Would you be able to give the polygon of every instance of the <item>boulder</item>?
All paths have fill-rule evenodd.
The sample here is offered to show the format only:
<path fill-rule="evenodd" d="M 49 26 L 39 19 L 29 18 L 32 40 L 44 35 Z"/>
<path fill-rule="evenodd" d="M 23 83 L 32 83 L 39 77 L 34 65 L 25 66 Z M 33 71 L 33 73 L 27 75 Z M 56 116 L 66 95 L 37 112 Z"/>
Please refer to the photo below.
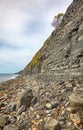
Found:
<path fill-rule="evenodd" d="M 83 88 L 75 88 L 74 87 L 73 92 L 69 97 L 69 99 L 71 106 L 76 107 L 83 107 Z"/>
<path fill-rule="evenodd" d="M 81 118 L 79 114 L 78 113 L 72 114 L 71 112 L 70 117 L 70 118 L 74 123 L 79 125 L 80 123 L 81 125 Z"/>
<path fill-rule="evenodd" d="M 6 123 L 7 125 L 8 119 L 9 118 L 5 115 L 2 115 L 1 117 L 0 115 L 0 128 L 3 128 Z"/>
<path fill-rule="evenodd" d="M 31 89 L 26 89 L 22 94 L 19 101 L 19 106 L 21 107 L 23 104 L 26 108 L 30 106 L 32 98 L 33 98 L 33 93 Z"/>
<path fill-rule="evenodd" d="M 48 117 L 45 121 L 45 130 L 59 130 L 60 128 L 59 124 L 57 120 L 51 117 Z"/>

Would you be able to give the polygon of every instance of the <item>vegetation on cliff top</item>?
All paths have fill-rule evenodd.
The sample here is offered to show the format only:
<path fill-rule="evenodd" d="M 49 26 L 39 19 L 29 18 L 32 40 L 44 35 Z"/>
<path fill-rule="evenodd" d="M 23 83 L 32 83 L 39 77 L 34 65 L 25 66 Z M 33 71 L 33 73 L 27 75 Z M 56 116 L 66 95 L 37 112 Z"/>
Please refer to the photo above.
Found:
<path fill-rule="evenodd" d="M 63 17 L 63 13 L 58 13 L 54 18 L 52 24 L 53 27 L 57 28 L 58 26 L 61 22 Z"/>

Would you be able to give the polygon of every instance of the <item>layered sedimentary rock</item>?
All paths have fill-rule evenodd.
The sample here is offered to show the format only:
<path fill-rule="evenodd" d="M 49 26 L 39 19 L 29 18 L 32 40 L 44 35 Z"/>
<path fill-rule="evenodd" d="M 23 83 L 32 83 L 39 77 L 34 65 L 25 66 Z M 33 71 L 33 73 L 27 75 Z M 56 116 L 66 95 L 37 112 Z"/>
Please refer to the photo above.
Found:
<path fill-rule="evenodd" d="M 51 35 L 45 42 L 43 46 L 36 54 L 33 58 L 31 62 L 27 65 L 23 71 L 24 74 L 38 74 L 45 75 L 44 78 L 48 76 L 53 77 L 52 80 L 54 77 L 54 80 L 62 80 L 77 79 L 81 81 L 82 81 L 83 77 L 83 5 L 83 0 L 74 0 L 72 4 L 70 5 L 65 14 L 63 17 L 61 24 L 57 27 L 57 29 L 53 31 Z"/>

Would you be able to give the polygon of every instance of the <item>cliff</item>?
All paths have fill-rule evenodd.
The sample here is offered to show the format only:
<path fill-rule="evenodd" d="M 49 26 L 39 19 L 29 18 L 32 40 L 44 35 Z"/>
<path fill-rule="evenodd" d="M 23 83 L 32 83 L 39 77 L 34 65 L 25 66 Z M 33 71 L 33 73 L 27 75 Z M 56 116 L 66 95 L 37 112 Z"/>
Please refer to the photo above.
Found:
<path fill-rule="evenodd" d="M 18 72 L 23 74 L 26 76 L 20 76 L 15 79 L 10 80 L 2 83 L 0 85 L 0 130 L 83 130 L 83 34 L 83 20 L 82 22 L 83 16 L 82 17 L 83 11 L 83 0 L 74 0 L 67 10 L 63 18 L 61 23 L 57 28 L 57 29 L 52 32 L 51 36 L 47 39 L 42 47 L 36 54 L 31 61 L 24 69 L 25 70 Z"/>
<path fill-rule="evenodd" d="M 66 12 L 63 17 L 61 24 L 57 27 L 57 29 L 53 31 L 51 35 L 45 42 L 43 46 L 36 54 L 28 65 L 24 68 L 23 73 L 23 74 L 27 75 L 28 74 L 32 74 L 30 75 L 36 74 L 45 75 L 44 78 L 48 76 L 53 77 L 55 81 L 56 80 L 66 80 L 75 79 L 75 78 L 81 81 L 82 81 L 83 77 L 83 20 L 83 0 L 74 0 L 73 2 L 68 8 Z"/>

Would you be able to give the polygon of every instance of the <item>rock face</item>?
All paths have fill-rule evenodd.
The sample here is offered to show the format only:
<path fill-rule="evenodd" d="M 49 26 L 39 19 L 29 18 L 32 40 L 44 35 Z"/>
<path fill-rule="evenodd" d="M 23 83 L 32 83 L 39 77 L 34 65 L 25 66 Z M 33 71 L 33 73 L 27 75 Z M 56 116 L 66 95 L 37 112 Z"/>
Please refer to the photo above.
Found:
<path fill-rule="evenodd" d="M 57 29 L 53 31 L 51 35 L 45 42 L 43 46 L 36 54 L 33 58 L 32 60 L 26 67 L 23 71 L 24 74 L 37 74 L 46 75 L 42 77 L 44 78 L 43 79 L 53 76 L 54 80 L 66 80 L 73 79 L 77 78 L 78 80 L 82 81 L 83 77 L 83 39 L 83 5 L 83 0 L 74 0 L 72 4 L 70 5 L 65 14 L 63 17 L 61 24 L 57 27 Z"/>
<path fill-rule="evenodd" d="M 6 82 L 2 84 L 0 84 L 0 130 L 83 130 L 83 42 L 83 23 L 82 19 L 83 9 L 82 4 L 83 6 L 83 0 L 74 0 L 72 4 L 69 7 L 61 23 L 57 28 L 45 42 L 43 46 L 36 54 L 31 61 L 22 72 L 22 73 L 27 76 L 23 76 L 18 79 L 14 79 L 14 81 L 10 80 L 10 82 Z"/>

